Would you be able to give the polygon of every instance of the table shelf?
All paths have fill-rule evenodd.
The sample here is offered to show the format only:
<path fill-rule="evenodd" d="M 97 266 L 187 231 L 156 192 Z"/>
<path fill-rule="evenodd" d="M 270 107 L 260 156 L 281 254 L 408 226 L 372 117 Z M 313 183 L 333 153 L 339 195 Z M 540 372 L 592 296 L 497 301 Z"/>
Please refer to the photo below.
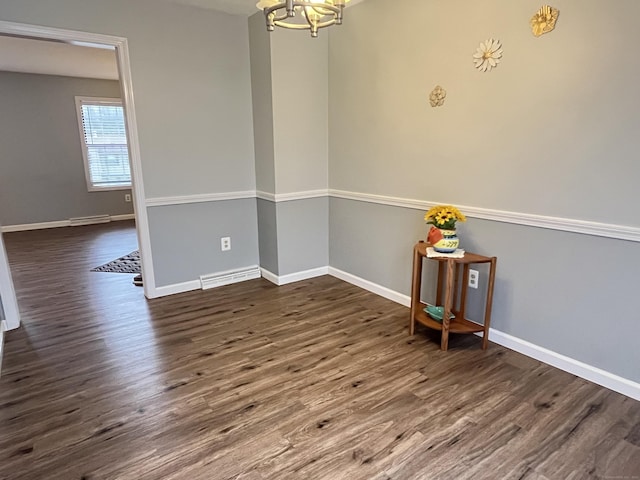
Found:
<path fill-rule="evenodd" d="M 460 317 L 460 313 L 452 309 L 452 313 L 455 315 L 455 319 L 450 319 L 449 326 L 449 333 L 471 333 L 482 332 L 484 329 L 484 325 L 472 321 L 465 318 Z M 434 319 L 422 310 L 416 311 L 415 321 L 429 328 L 441 331 L 443 328 L 443 323 Z M 422 303 L 420 304 L 426 306 L 426 304 Z"/>

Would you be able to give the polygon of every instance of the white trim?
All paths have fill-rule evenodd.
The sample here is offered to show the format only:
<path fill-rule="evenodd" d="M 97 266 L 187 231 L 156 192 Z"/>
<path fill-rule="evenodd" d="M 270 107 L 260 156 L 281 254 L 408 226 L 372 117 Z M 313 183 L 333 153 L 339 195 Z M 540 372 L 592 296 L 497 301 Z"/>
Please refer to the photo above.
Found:
<path fill-rule="evenodd" d="M 277 275 L 261 267 L 261 273 L 262 277 L 274 284 L 279 286 L 279 279 Z"/>
<path fill-rule="evenodd" d="M 409 296 L 400 293 L 370 281 L 344 271 L 332 267 L 328 267 L 328 272 L 329 274 L 346 282 L 357 286 L 371 292 L 390 300 L 402 305 L 409 308 L 411 300 Z"/>
<path fill-rule="evenodd" d="M 261 191 L 256 191 L 256 198 L 262 199 L 267 201 L 276 202 L 276 195 L 272 193 Z"/>
<path fill-rule="evenodd" d="M 640 384 L 630 380 L 539 346 L 513 336 L 491 328 L 489 334 L 490 341 L 547 364 L 597 384 L 637 400 L 640 400 Z M 406 307 L 410 307 L 410 297 L 372 282 L 329 266 L 329 274 L 335 277 L 400 304 Z"/>
<path fill-rule="evenodd" d="M 260 268 L 256 265 L 246 267 L 202 275 L 200 276 L 201 288 L 204 290 L 223 286 L 259 278 L 261 277 L 261 273 Z"/>
<path fill-rule="evenodd" d="M 261 267 L 262 276 L 269 281 L 279 286 L 325 275 L 329 274 L 329 267 L 320 267 L 312 269 L 306 270 L 285 275 L 279 276 Z"/>
<path fill-rule="evenodd" d="M 427 210 L 438 203 L 433 202 L 429 202 L 421 200 L 372 194 L 332 189 L 330 189 L 328 194 L 332 197 L 378 204 L 421 210 Z"/>
<path fill-rule="evenodd" d="M 236 191 L 215 193 L 156 197 L 147 199 L 145 203 L 147 207 L 165 206 L 196 203 L 210 202 L 253 198 L 257 198 L 273 202 L 283 202 L 306 199 L 328 197 L 328 190 L 322 189 L 316 190 L 303 191 L 279 194 L 275 194 L 263 191 Z"/>
<path fill-rule="evenodd" d="M 256 198 L 256 192 L 252 190 L 250 191 L 239 191 L 204 194 L 185 195 L 179 196 L 157 197 L 147 199 L 145 203 L 147 207 L 165 206 L 196 203 L 231 200 L 252 198 Z"/>
<path fill-rule="evenodd" d="M 115 47 L 122 94 L 121 98 L 125 107 L 125 119 L 127 128 L 129 155 L 131 166 L 132 182 L 138 241 L 141 259 L 145 296 L 152 298 L 156 297 L 154 271 L 153 267 L 148 220 L 145 204 L 145 198 L 142 169 L 134 103 L 133 88 L 127 38 L 121 37 L 62 29 L 57 28 L 0 21 L 0 33 L 40 38 L 67 41 L 85 42 L 108 45 Z"/>
<path fill-rule="evenodd" d="M 123 102 L 125 107 L 125 119 L 127 127 L 128 144 L 131 167 L 133 204 L 136 221 L 136 228 L 141 261 L 144 293 L 147 298 L 153 298 L 157 296 L 155 292 L 155 277 L 153 264 L 149 226 L 145 200 L 146 196 L 144 191 L 143 174 L 133 92 L 133 86 L 127 38 L 123 38 L 114 43 L 120 76 L 120 82 Z M 91 39 L 81 38 L 80 41 L 92 41 Z"/>
<path fill-rule="evenodd" d="M 26 224 L 22 224 L 2 226 L 1 230 L 3 234 L 4 233 L 23 231 L 35 230 L 52 228 L 67 227 L 71 226 L 70 224 L 70 220 L 63 220 L 61 221 L 44 222 L 38 223 Z"/>
<path fill-rule="evenodd" d="M 493 342 L 557 368 L 637 400 L 640 400 L 640 384 L 598 368 L 547 349 L 513 336 L 491 328 L 488 338 Z"/>
<path fill-rule="evenodd" d="M 66 227 L 72 226 L 71 218 L 67 220 L 35 223 L 29 224 L 25 224 L 9 225 L 1 227 L 1 232 L 6 233 L 22 231 L 26 231 L 44 229 Z M 121 215 L 113 215 L 109 217 L 110 221 L 121 221 L 135 219 L 135 214 L 123 214 Z M 97 221 L 95 222 L 84 223 L 84 225 L 88 225 L 96 223 L 106 223 L 103 221 Z"/>
<path fill-rule="evenodd" d="M 316 190 L 311 190 L 277 194 L 261 191 L 256 191 L 255 196 L 261 199 L 277 203 L 291 201 L 327 197 L 329 191 L 326 189 L 320 189 Z"/>
<path fill-rule="evenodd" d="M 191 280 L 185 282 L 158 287 L 155 288 L 156 298 L 175 294 L 184 293 L 189 291 L 200 290 L 201 288 L 201 284 L 200 280 Z"/>
<path fill-rule="evenodd" d="M 9 329 L 8 328 L 6 321 L 2 320 L 1 322 L 0 320 L 0 375 L 1 377 L 2 368 L 2 364 L 4 348 L 4 332 Z"/>
<path fill-rule="evenodd" d="M 289 193 L 275 194 L 275 202 L 283 202 L 308 199 L 326 197 L 328 196 L 328 189 L 321 189 L 319 190 L 314 190 L 294 192 Z"/>
<path fill-rule="evenodd" d="M 461 205 L 457 205 L 468 217 L 514 224 L 603 237 L 636 242 L 640 242 L 640 227 L 604 223 L 567 218 L 547 216 Z M 420 200 L 331 189 L 328 194 L 332 197 L 406 208 L 421 210 L 427 210 L 439 203 Z"/>
<path fill-rule="evenodd" d="M 252 276 L 250 270 L 252 269 L 257 271 L 258 267 L 254 266 L 241 269 L 225 271 L 204 275 L 197 279 L 175 284 L 172 284 L 154 288 L 158 298 L 160 297 L 197 290 L 204 290 L 212 287 L 209 280 L 217 276 L 223 276 L 235 273 L 238 274 L 246 273 L 242 275 L 223 285 L 241 282 L 261 277 L 258 275 Z M 220 284 L 216 286 L 224 286 Z"/>
<path fill-rule="evenodd" d="M 2 236 L 0 233 L 0 295 L 4 312 L 5 318 L 4 322 L 7 330 L 20 327 L 20 314 L 9 265 Z"/>
<path fill-rule="evenodd" d="M 135 214 L 122 214 L 120 215 L 110 215 L 111 221 L 120 221 L 131 220 L 135 219 Z"/>
<path fill-rule="evenodd" d="M 98 215 L 79 217 L 73 217 L 69 219 L 70 226 L 83 226 L 96 224 L 111 223 L 111 216 L 104 214 L 106 215 Z"/>

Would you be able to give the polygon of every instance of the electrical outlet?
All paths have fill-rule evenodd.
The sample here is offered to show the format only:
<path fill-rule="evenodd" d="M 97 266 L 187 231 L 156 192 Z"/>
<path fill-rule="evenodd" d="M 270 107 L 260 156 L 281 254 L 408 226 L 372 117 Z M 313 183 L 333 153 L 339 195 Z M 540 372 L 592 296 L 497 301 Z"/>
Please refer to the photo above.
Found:
<path fill-rule="evenodd" d="M 221 250 L 223 251 L 227 251 L 231 250 L 231 238 L 229 237 L 222 237 L 221 240 Z"/>
<path fill-rule="evenodd" d="M 476 270 L 470 269 L 469 271 L 468 286 L 472 288 L 477 289 L 479 284 L 479 272 Z"/>
<path fill-rule="evenodd" d="M 131 202 L 131 194 L 125 194 L 125 202 Z"/>

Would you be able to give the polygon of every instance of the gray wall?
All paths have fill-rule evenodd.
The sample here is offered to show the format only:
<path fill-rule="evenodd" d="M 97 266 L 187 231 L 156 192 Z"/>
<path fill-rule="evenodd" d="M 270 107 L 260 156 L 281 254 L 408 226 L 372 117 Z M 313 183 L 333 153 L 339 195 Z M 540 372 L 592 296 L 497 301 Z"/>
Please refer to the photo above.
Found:
<path fill-rule="evenodd" d="M 134 213 L 132 203 L 126 203 L 123 196 L 131 190 L 99 192 L 89 192 L 87 187 L 81 147 L 81 141 L 76 112 L 75 96 L 120 97 L 120 87 L 117 81 L 86 79 L 46 75 L 0 72 L 0 144 L 2 148 L 0 159 L 0 221 L 5 225 L 13 225 L 64 220 L 74 217 L 104 214 L 115 215 Z"/>
<path fill-rule="evenodd" d="M 332 188 L 625 225 L 640 226 L 637 204 L 637 180 L 640 176 L 640 164 L 635 160 L 640 149 L 640 101 L 635 80 L 640 74 L 640 58 L 635 51 L 640 38 L 636 20 L 640 14 L 640 1 L 618 0 L 603 15 L 601 2 L 560 0 L 552 4 L 561 11 L 556 30 L 536 39 L 529 28 L 529 20 L 540 4 L 503 0 L 490 0 L 482 2 L 399 0 L 391 23 L 385 1 L 368 0 L 348 10 L 348 20 L 330 35 L 330 171 Z M 504 53 L 502 64 L 487 74 L 474 69 L 472 56 L 481 41 L 492 37 L 503 41 Z M 427 97 L 437 83 L 448 91 L 444 107 L 432 108 Z"/>
<path fill-rule="evenodd" d="M 278 231 L 278 249 L 279 275 L 285 275 L 320 267 L 326 267 L 328 263 L 328 198 L 312 198 L 303 200 L 280 202 L 276 204 Z"/>
<path fill-rule="evenodd" d="M 151 230 L 151 240 L 154 256 L 162 259 L 161 264 L 156 269 L 156 279 L 159 287 L 198 279 L 200 275 L 204 275 L 238 268 L 259 265 L 255 199 L 233 200 L 148 208 Z M 231 250 L 222 252 L 220 246 L 220 237 L 231 237 Z M 198 254 L 197 262 L 193 262 L 194 251 Z M 216 220 L 201 223 L 207 218 Z M 157 229 L 156 225 L 163 225 L 162 229 Z"/>
<path fill-rule="evenodd" d="M 602 16 L 599 2 L 556 1 L 561 14 L 556 31 L 536 39 L 527 24 L 539 4 L 494 0 L 482 3 L 399 0 L 393 26 L 386 21 L 386 2 L 369 0 L 349 9 L 349 17 L 342 27 L 331 32 L 329 72 L 330 98 L 330 188 L 447 203 L 639 226 L 636 182 L 640 175 L 640 165 L 634 158 L 640 144 L 640 98 L 636 86 L 640 61 L 634 50 L 640 39 L 634 20 L 640 13 L 640 4 L 632 0 L 619 1 Z M 629 379 L 640 382 L 639 314 L 632 301 L 639 291 L 640 243 L 472 219 L 460 227 L 462 248 L 498 257 L 493 323 L 494 328 Z M 428 232 L 420 211 L 333 198 L 330 204 L 330 265 L 405 294 L 410 294 L 411 247 Z M 504 60 L 495 71 L 484 74 L 474 70 L 471 57 L 481 40 L 496 37 L 504 42 Z M 428 94 L 437 83 L 448 91 L 445 106 L 434 109 L 428 104 Z M 472 315 L 480 312 L 478 294 L 474 292 Z M 484 271 L 480 286 L 487 285 Z"/>
<path fill-rule="evenodd" d="M 251 77 L 255 157 L 256 187 L 258 191 L 274 193 L 276 188 L 275 172 L 272 83 L 271 66 L 271 36 L 265 27 L 264 14 L 258 12 L 249 18 L 249 29 Z"/>
<path fill-rule="evenodd" d="M 259 250 L 260 266 L 273 274 L 279 275 L 278 254 L 278 226 L 276 208 L 276 203 L 274 202 L 262 199 L 257 199 L 258 228 L 259 236 Z"/>
<path fill-rule="evenodd" d="M 249 19 L 254 118 L 254 133 L 256 153 L 256 189 L 275 196 L 312 190 L 327 190 L 328 184 L 328 35 L 313 39 L 301 32 L 279 29 L 269 34 L 266 30 L 263 13 L 258 12 Z M 261 266 L 272 273 L 281 276 L 328 265 L 328 201 L 325 197 L 285 201 L 258 200 L 258 223 Z"/>
<path fill-rule="evenodd" d="M 273 98 L 273 119 L 276 172 L 276 193 L 287 193 L 328 188 L 328 35 L 321 35 L 317 38 L 312 38 L 305 32 L 277 28 L 271 35 L 271 51 Z"/>
<path fill-rule="evenodd" d="M 107 2 L 97 0 L 0 0 L 0 20 L 50 26 L 126 37 L 128 41 L 145 191 L 147 198 L 253 190 L 255 185 L 248 27 L 246 18 L 202 9 L 149 0 L 111 0 Z M 218 239 L 212 238 L 206 244 L 194 242 L 191 236 L 206 237 L 210 224 L 226 231 L 229 215 L 217 208 L 202 208 L 193 203 L 176 208 L 172 206 L 149 208 L 149 227 L 152 237 L 152 251 L 157 286 L 185 279 L 185 275 L 239 267 L 257 263 L 257 240 L 254 250 L 241 258 L 235 256 L 234 266 L 224 262 L 214 266 L 211 251 L 220 248 Z M 180 215 L 190 219 L 188 235 L 179 235 L 175 228 L 181 221 Z M 165 238 L 171 239 L 171 251 L 182 252 L 179 266 L 169 254 Z M 257 224 L 254 211 L 253 223 Z"/>
<path fill-rule="evenodd" d="M 329 240 L 328 236 L 329 204 L 328 197 L 306 199 L 279 202 L 257 199 L 259 239 L 260 266 L 273 274 L 281 276 L 321 267 L 326 267 L 329 263 Z"/>

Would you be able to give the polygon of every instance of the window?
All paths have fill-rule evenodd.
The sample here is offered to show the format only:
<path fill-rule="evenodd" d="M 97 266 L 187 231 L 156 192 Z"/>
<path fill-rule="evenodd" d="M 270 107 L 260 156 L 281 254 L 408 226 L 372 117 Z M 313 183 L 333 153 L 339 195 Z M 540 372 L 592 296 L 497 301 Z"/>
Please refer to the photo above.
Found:
<path fill-rule="evenodd" d="M 120 99 L 84 97 L 76 97 L 76 103 L 85 168 L 87 183 L 89 191 L 123 189 L 131 187 L 131 177 L 123 106 Z"/>

